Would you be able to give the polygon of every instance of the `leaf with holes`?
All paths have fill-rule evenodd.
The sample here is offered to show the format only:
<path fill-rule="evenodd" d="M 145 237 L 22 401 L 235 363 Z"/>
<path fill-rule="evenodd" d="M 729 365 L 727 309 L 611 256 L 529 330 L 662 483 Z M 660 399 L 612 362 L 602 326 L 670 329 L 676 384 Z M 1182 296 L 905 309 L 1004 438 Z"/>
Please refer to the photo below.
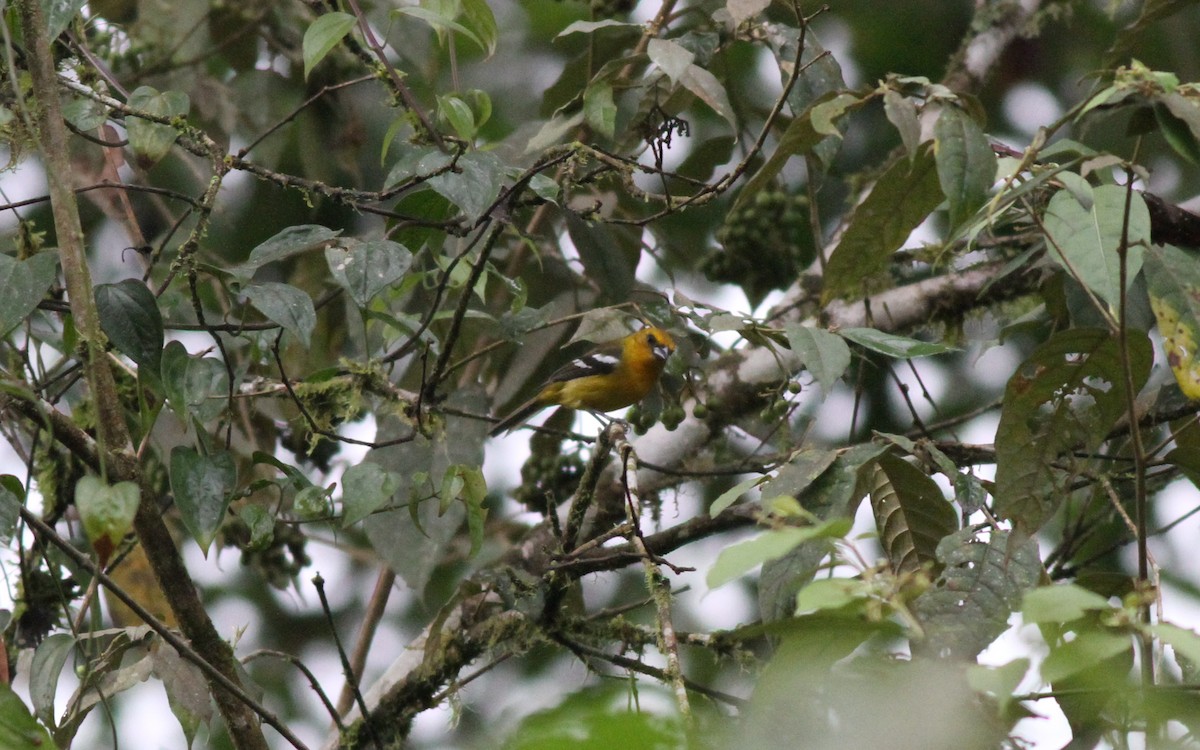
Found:
<path fill-rule="evenodd" d="M 938 655 L 971 660 L 1007 629 L 1009 616 L 1018 608 L 1025 593 L 1037 585 L 1043 570 L 1036 543 L 1029 539 L 1019 542 L 1007 532 L 994 530 L 986 540 L 969 527 L 948 536 L 938 545 L 937 558 L 944 568 L 932 587 L 913 602 L 913 611 L 920 621 L 926 636 L 921 648 Z"/>
<path fill-rule="evenodd" d="M 413 260 L 412 251 L 399 243 L 384 239 L 361 241 L 354 240 L 347 242 L 345 246 L 332 246 L 325 249 L 325 257 L 334 279 L 345 289 L 358 307 L 365 308 L 375 296 L 404 277 L 411 267 Z"/>
<path fill-rule="evenodd" d="M 1012 520 L 1017 527 L 1032 535 L 1052 516 L 1070 492 L 1071 481 L 1080 469 L 1074 455 L 1092 453 L 1102 443 L 1125 409 L 1120 341 L 1102 329 L 1072 329 L 1058 333 L 1036 349 L 1014 374 L 1006 387 L 996 438 L 996 477 L 994 510 L 998 516 Z M 1148 377 L 1153 358 L 1148 336 L 1129 331 L 1128 343 L 1134 388 L 1139 390 Z"/>

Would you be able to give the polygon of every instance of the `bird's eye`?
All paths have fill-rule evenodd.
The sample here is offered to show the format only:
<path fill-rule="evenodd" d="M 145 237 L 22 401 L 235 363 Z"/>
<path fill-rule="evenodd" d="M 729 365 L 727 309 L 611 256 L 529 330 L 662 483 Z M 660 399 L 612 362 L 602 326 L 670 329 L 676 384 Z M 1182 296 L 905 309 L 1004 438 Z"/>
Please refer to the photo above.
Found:
<path fill-rule="evenodd" d="M 652 346 L 658 346 L 660 342 L 657 341 L 656 337 L 652 334 L 647 334 L 647 343 Z"/>

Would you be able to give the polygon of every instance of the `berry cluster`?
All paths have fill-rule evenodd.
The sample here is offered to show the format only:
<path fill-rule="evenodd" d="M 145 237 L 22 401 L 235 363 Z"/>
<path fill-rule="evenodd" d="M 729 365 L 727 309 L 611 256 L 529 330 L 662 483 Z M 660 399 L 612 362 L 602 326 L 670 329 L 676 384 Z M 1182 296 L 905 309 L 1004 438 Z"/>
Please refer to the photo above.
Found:
<path fill-rule="evenodd" d="M 584 461 L 578 452 L 558 455 L 534 453 L 521 468 L 521 485 L 514 492 L 514 498 L 531 510 L 544 512 L 547 508 L 556 505 L 574 493 L 584 470 Z"/>
<path fill-rule="evenodd" d="M 636 434 L 641 435 L 646 433 L 655 422 L 661 420 L 665 428 L 669 431 L 675 430 L 682 422 L 687 415 L 679 403 L 670 403 L 665 405 L 659 414 L 642 409 L 640 405 L 635 405 L 629 408 L 624 418 L 633 428 Z"/>
<path fill-rule="evenodd" d="M 813 240 L 809 222 L 808 199 L 801 193 L 791 194 L 779 186 L 762 189 L 750 200 L 729 213 L 716 238 L 722 247 L 709 252 L 702 264 L 703 273 L 712 281 L 737 284 L 743 288 L 752 304 L 757 305 L 769 291 L 787 287 L 814 258 Z"/>

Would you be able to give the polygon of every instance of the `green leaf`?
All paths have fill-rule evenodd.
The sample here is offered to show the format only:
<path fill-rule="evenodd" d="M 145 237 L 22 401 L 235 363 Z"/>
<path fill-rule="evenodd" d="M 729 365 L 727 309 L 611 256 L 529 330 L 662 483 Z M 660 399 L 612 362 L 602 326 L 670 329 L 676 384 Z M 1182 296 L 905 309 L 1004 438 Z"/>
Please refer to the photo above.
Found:
<path fill-rule="evenodd" d="M 809 154 L 829 137 L 817 131 L 813 122 L 813 111 L 811 107 L 789 123 L 773 152 L 739 192 L 730 211 L 736 212 L 766 187 L 774 183 L 776 177 L 793 156 Z M 838 95 L 831 93 L 826 96 L 831 99 Z"/>
<path fill-rule="evenodd" d="M 237 486 L 237 472 L 231 453 L 223 452 L 203 455 L 188 446 L 177 446 L 171 451 L 170 464 L 170 485 L 184 524 L 197 542 L 206 557 L 212 542 L 225 518 L 232 496 Z"/>
<path fill-rule="evenodd" d="M 996 176 L 997 161 L 986 136 L 976 122 L 958 106 L 945 105 L 935 126 L 937 170 L 942 190 L 948 199 L 950 224 L 952 228 L 958 227 L 984 204 Z"/>
<path fill-rule="evenodd" d="M 1147 250 L 1144 268 L 1150 301 L 1164 344 L 1166 359 L 1182 392 L 1190 399 L 1200 400 L 1200 304 L 1200 267 L 1190 253 L 1171 246 L 1152 246 Z"/>
<path fill-rule="evenodd" d="M 723 549 L 706 575 L 706 582 L 710 590 L 734 580 L 767 561 L 782 557 L 801 544 L 813 540 L 830 540 L 844 537 L 852 528 L 852 520 L 848 518 L 834 518 L 814 526 L 804 527 L 791 527 L 763 532 L 757 537 L 731 545 Z"/>
<path fill-rule="evenodd" d="M 836 331 L 839 335 L 870 350 L 894 358 L 911 358 L 942 354 L 955 351 L 957 349 L 940 344 L 925 342 L 888 333 L 870 328 L 847 328 Z"/>
<path fill-rule="evenodd" d="M 35 311 L 57 276 L 57 252 L 42 252 L 23 261 L 18 260 L 11 256 L 0 254 L 0 336 L 5 336 Z"/>
<path fill-rule="evenodd" d="M 1072 276 L 1116 310 L 1120 299 L 1120 256 L 1117 252 L 1122 239 L 1127 191 L 1125 187 L 1114 185 L 1103 185 L 1093 190 L 1093 205 L 1085 208 L 1070 192 L 1060 191 L 1053 196 L 1045 213 L 1044 222 L 1048 237 L 1048 254 Z M 1142 266 L 1144 247 L 1150 241 L 1150 220 L 1148 210 L 1140 194 L 1135 192 L 1130 201 L 1128 236 L 1129 245 L 1126 254 L 1127 289 Z"/>
<path fill-rule="evenodd" d="M 614 134 L 617 109 L 614 99 L 612 85 L 607 81 L 594 81 L 588 85 L 584 92 L 583 103 L 584 121 L 598 134 L 608 139 L 612 139 Z"/>
<path fill-rule="evenodd" d="M 1177 153 L 1190 163 L 1194 165 L 1200 162 L 1200 144 L 1195 133 L 1189 126 L 1187 122 L 1175 116 L 1171 110 L 1161 103 L 1156 103 L 1153 109 L 1160 131 L 1167 142 Z"/>
<path fill-rule="evenodd" d="M 1006 531 L 992 531 L 988 539 L 981 538 L 973 529 L 967 528 L 944 538 L 938 546 L 937 557 L 944 567 L 934 586 L 913 601 L 913 611 L 927 634 L 922 649 L 936 655 L 971 660 L 1007 629 L 1009 616 L 1019 605 L 1025 592 L 1037 585 L 1043 570 L 1036 543 L 1028 539 L 1019 543 Z"/>
<path fill-rule="evenodd" d="M 771 0 L 728 0 L 725 5 L 731 17 L 733 23 L 733 27 L 737 27 L 742 23 L 755 17 L 769 7 Z"/>
<path fill-rule="evenodd" d="M 707 514 L 711 517 L 719 514 L 732 505 L 743 495 L 764 481 L 764 477 L 756 476 L 745 480 L 736 484 L 721 494 L 711 505 Z"/>
<path fill-rule="evenodd" d="M 262 266 L 323 247 L 332 240 L 341 234 L 341 230 L 332 230 L 320 225 L 298 225 L 285 228 L 253 249 L 245 262 L 230 269 L 232 274 L 247 281 Z"/>
<path fill-rule="evenodd" d="M 850 349 L 843 338 L 823 329 L 797 324 L 787 324 L 784 329 L 790 346 L 800 359 L 804 367 L 816 378 L 825 394 L 828 394 L 850 365 L 852 356 Z"/>
<path fill-rule="evenodd" d="M 494 14 L 486 0 L 462 0 L 462 14 L 467 24 L 474 32 L 476 38 L 485 50 L 488 58 L 494 55 L 497 46 L 498 34 L 498 27 Z"/>
<path fill-rule="evenodd" d="M 838 461 L 839 455 L 837 451 L 823 448 L 804 448 L 791 457 L 770 481 L 763 486 L 762 497 L 785 496 L 799 498 Z"/>
<path fill-rule="evenodd" d="M 37 718 L 50 727 L 56 726 L 55 697 L 63 666 L 73 650 L 76 643 L 75 637 L 67 633 L 55 633 L 44 639 L 35 650 L 29 674 L 29 695 Z"/>
<path fill-rule="evenodd" d="M 449 31 L 454 31 L 462 34 L 471 40 L 483 50 L 490 53 L 488 44 L 472 30 L 447 15 L 423 6 L 403 6 L 392 9 L 391 14 L 412 17 L 422 21 L 431 27 L 441 35 Z"/>
<path fill-rule="evenodd" d="M 87 0 L 41 0 L 42 9 L 47 23 L 48 37 L 51 42 L 57 39 L 67 28 L 76 15 L 79 14 Z"/>
<path fill-rule="evenodd" d="M 1176 91 L 1158 96 L 1159 101 L 1155 106 L 1155 112 L 1163 126 L 1163 133 L 1170 144 L 1183 156 L 1194 162 L 1200 154 L 1197 150 L 1197 142 L 1200 138 L 1200 101 L 1193 95 L 1186 95 Z M 1161 112 L 1164 106 L 1168 112 Z"/>
<path fill-rule="evenodd" d="M 20 516 L 20 510 L 27 495 L 20 479 L 12 475 L 0 475 L 0 542 L 7 542 L 13 538 Z"/>
<path fill-rule="evenodd" d="M 1021 605 L 1023 618 L 1026 623 L 1066 623 L 1080 618 L 1092 611 L 1111 609 L 1105 597 L 1075 584 L 1057 584 L 1037 588 L 1026 592 Z"/>
<path fill-rule="evenodd" d="M 953 477 L 955 493 L 955 498 L 964 513 L 970 515 L 982 508 L 987 496 L 987 492 L 979 479 L 972 475 L 964 472 L 956 472 Z"/>
<path fill-rule="evenodd" d="M 911 234 L 944 199 L 937 174 L 936 161 L 928 146 L 924 146 L 912 160 L 898 160 L 880 177 L 867 197 L 855 208 L 843 236 L 826 263 L 824 301 L 862 294 L 863 284 L 884 276 L 892 254 L 902 246 Z"/>
<path fill-rule="evenodd" d="M 264 282 L 244 287 L 243 292 L 252 305 L 272 321 L 278 324 L 298 338 L 303 346 L 309 347 L 312 332 L 316 325 L 316 313 L 311 299 L 305 292 L 291 285 L 275 282 Z"/>
<path fill-rule="evenodd" d="M 443 475 L 441 486 L 438 493 L 439 505 L 439 514 L 444 514 L 449 507 L 460 497 L 465 485 L 462 473 L 462 466 L 456 465 L 447 468 Z"/>
<path fill-rule="evenodd" d="M 0 684 L 0 746 L 9 750 L 46 750 L 55 746 L 53 740 L 46 729 L 39 724 L 19 697 L 8 684 Z"/>
<path fill-rule="evenodd" d="M 1194 631 L 1166 622 L 1150 626 L 1150 631 L 1164 643 L 1171 646 L 1175 652 L 1177 663 L 1189 670 L 1195 670 L 1200 663 L 1200 636 Z M 1185 681 L 1192 681 L 1187 676 L 1185 670 Z"/>
<path fill-rule="evenodd" d="M 715 75 L 698 65 L 694 64 L 688 66 L 680 80 L 680 84 L 712 109 L 715 113 L 723 118 L 736 133 L 738 127 L 737 120 L 724 85 Z"/>
<path fill-rule="evenodd" d="M 679 85 L 686 72 L 693 63 L 696 55 L 675 41 L 654 36 L 648 43 L 646 51 L 650 61 L 660 68 L 674 84 Z"/>
<path fill-rule="evenodd" d="M 167 155 L 179 134 L 177 130 L 170 125 L 152 121 L 130 114 L 124 118 L 131 148 L 144 164 L 152 165 Z M 171 118 L 186 116 L 190 108 L 190 101 L 185 93 L 177 91 L 160 92 L 149 86 L 140 86 L 130 94 L 127 104 L 131 109 L 158 117 Z"/>
<path fill-rule="evenodd" d="M 101 565 L 105 565 L 123 538 L 131 529 L 140 499 L 140 490 L 135 482 L 125 481 L 110 485 L 98 476 L 86 475 L 76 483 L 74 499 L 85 533 L 99 557 Z"/>
<path fill-rule="evenodd" d="M 837 518 L 853 519 L 860 502 L 867 492 L 871 466 L 876 458 L 888 448 L 869 443 L 855 446 L 842 452 L 812 449 L 803 451 L 781 470 L 775 480 L 763 488 L 763 497 L 794 496 L 812 516 L 821 521 Z M 770 621 L 793 616 L 797 592 L 812 579 L 829 550 L 828 540 L 819 539 L 801 544 L 784 556 L 766 563 L 759 578 L 759 601 L 763 619 Z"/>
<path fill-rule="evenodd" d="M 160 368 L 164 339 L 163 321 L 155 297 L 145 284 L 135 279 L 127 279 L 114 284 L 103 284 L 95 287 L 96 303 L 102 329 L 117 350 L 126 355 L 142 368 L 146 368 L 157 377 Z"/>
<path fill-rule="evenodd" d="M 373 548 L 414 591 L 423 591 L 434 571 L 451 553 L 451 541 L 460 533 L 467 516 L 465 503 L 453 503 L 441 514 L 436 500 L 428 500 L 437 489 L 430 477 L 439 482 L 451 466 L 476 467 L 481 465 L 488 424 L 478 419 L 456 416 L 448 411 L 441 428 L 428 435 L 417 434 L 405 443 L 371 450 L 366 459 L 395 473 L 400 482 L 393 499 L 396 509 L 376 512 L 364 519 L 362 525 Z M 480 390 L 461 388 L 451 393 L 445 404 L 449 409 L 474 414 L 487 412 L 487 400 Z M 403 436 L 412 436 L 411 424 L 394 417 L 382 419 L 376 440 L 381 443 Z M 468 473 L 463 476 L 463 494 L 473 492 Z"/>
<path fill-rule="evenodd" d="M 261 551 L 269 548 L 274 538 L 275 519 L 269 512 L 260 505 L 252 504 L 246 504 L 237 509 L 237 514 L 247 526 L 250 532 L 250 540 L 247 549 Z"/>
<path fill-rule="evenodd" d="M 907 461 L 890 453 L 879 457 L 870 497 L 881 545 L 889 560 L 893 571 L 898 574 L 915 573 L 927 565 L 933 566 L 937 561 L 937 548 L 942 539 L 958 530 L 958 515 L 931 478 Z"/>
<path fill-rule="evenodd" d="M 1029 670 L 1030 660 L 1026 658 L 1017 658 L 999 666 L 993 667 L 976 664 L 968 665 L 967 670 L 967 678 L 971 689 L 979 693 L 988 694 L 996 700 L 998 707 L 998 714 L 1002 716 L 1006 714 L 1011 703 L 1015 692 Z"/>
<path fill-rule="evenodd" d="M 473 141 L 477 132 L 477 128 L 474 115 L 469 105 L 456 94 L 447 94 L 437 97 L 439 116 L 449 123 L 459 137 L 466 141 Z"/>
<path fill-rule="evenodd" d="M 633 287 L 641 246 L 640 240 L 621 228 L 605 224 L 589 225 L 573 213 L 568 213 L 566 222 L 569 236 L 576 248 L 589 278 L 595 283 L 602 294 L 599 301 L 606 304 L 626 300 Z"/>
<path fill-rule="evenodd" d="M 819 133 L 826 136 L 841 137 L 841 131 L 836 121 L 852 108 L 862 103 L 861 97 L 846 93 L 837 93 L 833 97 L 815 102 L 811 109 L 811 117 L 813 128 Z"/>
<path fill-rule="evenodd" d="M 193 419 L 202 424 L 216 417 L 225 407 L 228 397 L 228 374 L 224 364 L 216 358 L 191 356 L 180 342 L 172 341 L 167 344 L 162 353 L 161 375 L 169 405 L 186 425 Z"/>
<path fill-rule="evenodd" d="M 505 175 L 503 167 L 496 155 L 490 152 L 472 151 L 461 156 L 457 162 L 457 170 L 444 172 L 429 179 L 428 183 L 434 190 L 459 207 L 468 219 L 476 219 L 492 205 L 498 195 Z"/>
<path fill-rule="evenodd" d="M 654 711 L 638 710 L 630 704 L 628 692 L 625 685 L 609 683 L 595 687 L 588 687 L 568 695 L 558 706 L 526 716 L 502 745 L 493 741 L 492 745 L 503 750 L 555 750 L 565 748 L 592 750 L 623 748 L 642 750 L 660 750 L 688 747 L 687 733 L 680 718 L 665 716 Z M 647 692 L 647 687 L 638 687 L 639 692 Z M 651 694 L 659 692 L 653 688 L 648 688 Z"/>
<path fill-rule="evenodd" d="M 200 727 L 209 725 L 215 712 L 215 705 L 211 698 L 204 674 L 195 664 L 182 658 L 172 646 L 162 642 L 151 654 L 154 676 L 160 680 L 166 692 L 170 708 L 180 725 L 190 749 Z"/>
<path fill-rule="evenodd" d="M 471 544 L 469 555 L 473 556 L 478 553 L 482 546 L 487 515 L 487 510 L 484 506 L 487 496 L 487 485 L 481 468 L 477 466 L 460 466 L 459 471 L 464 483 L 461 498 L 466 509 L 466 517 Z"/>
<path fill-rule="evenodd" d="M 576 33 L 591 34 L 600 30 L 613 28 L 630 33 L 639 33 L 644 28 L 642 24 L 605 19 L 598 21 L 574 21 L 557 34 L 556 39 Z"/>
<path fill-rule="evenodd" d="M 329 488 L 311 485 L 302 488 L 296 493 L 293 503 L 294 510 L 302 519 L 310 521 L 327 519 L 331 512 L 331 501 Z"/>
<path fill-rule="evenodd" d="M 63 106 L 63 117 L 78 130 L 89 131 L 95 130 L 105 124 L 108 119 L 109 113 L 107 109 L 103 104 L 87 98 L 77 98 L 64 101 Z"/>
<path fill-rule="evenodd" d="M 353 15 L 335 11 L 319 16 L 305 31 L 302 44 L 302 56 L 304 63 L 304 76 L 306 80 L 312 69 L 325 58 L 332 49 L 352 30 L 356 23 L 356 19 Z"/>
<path fill-rule="evenodd" d="M 1132 649 L 1132 643 L 1129 635 L 1095 631 L 1088 631 L 1077 634 L 1075 639 L 1052 648 L 1050 652 L 1041 665 L 1040 671 L 1043 682 L 1053 684 L 1099 665 L 1111 658 Z"/>
<path fill-rule="evenodd" d="M 872 585 L 860 579 L 852 578 L 822 578 L 809 583 L 798 592 L 796 603 L 796 616 L 823 610 L 838 610 L 852 603 L 864 600 L 872 594 Z"/>
<path fill-rule="evenodd" d="M 376 295 L 401 279 L 411 268 L 413 260 L 412 251 L 400 244 L 384 238 L 360 242 L 355 240 L 347 242 L 345 246 L 331 246 L 326 248 L 325 257 L 333 277 L 349 294 L 358 307 L 365 308 Z"/>
<path fill-rule="evenodd" d="M 884 94 L 884 110 L 887 118 L 897 130 L 907 153 L 910 159 L 914 158 L 918 151 L 920 144 L 920 126 L 915 105 L 912 100 L 894 90 L 889 89 Z"/>
<path fill-rule="evenodd" d="M 1032 534 L 1050 517 L 1069 494 L 1073 475 L 1071 455 L 1092 453 L 1101 444 L 1125 409 L 1120 342 L 1103 329 L 1072 329 L 1056 334 L 1036 349 L 1007 383 L 995 441 L 997 465 L 994 509 L 998 516 L 1012 520 L 1020 530 Z M 1148 377 L 1153 357 L 1148 337 L 1129 331 L 1128 341 L 1134 388 L 1139 390 Z"/>
<path fill-rule="evenodd" d="M 354 465 L 345 471 L 342 480 L 342 524 L 344 528 L 349 526 L 368 516 L 386 503 L 393 495 L 400 483 L 396 476 L 384 470 L 375 463 L 365 462 Z"/>
<path fill-rule="evenodd" d="M 815 128 L 819 132 L 826 129 L 837 109 L 822 108 L 822 115 L 817 118 L 816 111 L 823 102 L 836 100 L 844 96 L 849 88 L 846 83 L 836 55 L 824 48 L 811 34 L 806 34 L 799 61 L 802 72 L 787 98 L 787 102 L 792 111 L 801 113 L 815 123 L 819 120 L 822 126 Z M 810 180 L 821 178 L 829 168 L 841 147 L 846 124 L 842 122 L 837 129 L 837 135 L 829 134 L 807 152 L 806 166 L 810 172 Z M 782 81 L 786 82 L 790 77 L 796 62 L 800 33 L 793 28 L 779 35 L 784 43 L 773 46 Z M 871 99 L 860 99 L 855 106 L 860 106 Z"/>

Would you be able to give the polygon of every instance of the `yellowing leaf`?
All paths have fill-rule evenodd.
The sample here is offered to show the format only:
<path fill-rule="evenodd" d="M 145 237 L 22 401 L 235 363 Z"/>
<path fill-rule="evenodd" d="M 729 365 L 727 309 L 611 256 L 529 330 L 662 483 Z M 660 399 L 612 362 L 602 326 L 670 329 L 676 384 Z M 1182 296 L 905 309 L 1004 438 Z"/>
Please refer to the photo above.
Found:
<path fill-rule="evenodd" d="M 1200 271 L 1194 258 L 1180 249 L 1170 246 L 1151 246 L 1146 252 L 1144 266 L 1150 301 L 1163 339 L 1167 360 L 1182 392 L 1190 399 L 1200 400 L 1200 353 L 1198 347 L 1200 324 Z"/>

